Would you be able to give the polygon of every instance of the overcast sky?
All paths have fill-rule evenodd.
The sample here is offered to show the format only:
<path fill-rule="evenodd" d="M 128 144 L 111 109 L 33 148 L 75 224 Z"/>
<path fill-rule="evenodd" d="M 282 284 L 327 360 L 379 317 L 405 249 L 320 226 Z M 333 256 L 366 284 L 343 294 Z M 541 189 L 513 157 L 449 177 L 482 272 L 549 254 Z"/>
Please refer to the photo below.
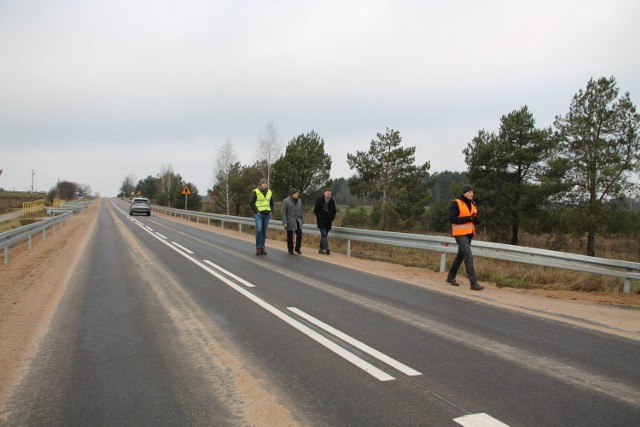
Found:
<path fill-rule="evenodd" d="M 169 166 L 203 193 L 213 185 L 216 157 L 220 147 L 229 139 L 243 165 L 255 162 L 258 134 L 270 123 L 278 130 L 283 147 L 294 137 L 314 130 L 325 140 L 325 150 L 333 158 L 332 177 L 351 177 L 346 154 L 368 150 L 371 140 L 388 127 L 400 131 L 404 147 L 415 146 L 417 163 L 431 162 L 430 172 L 467 170 L 462 151 L 480 130 L 498 131 L 500 117 L 527 104 L 539 127 L 551 126 L 556 115 L 566 115 L 573 95 L 592 78 L 615 76 L 622 93 L 628 91 L 637 106 L 640 100 L 640 56 L 638 52 L 640 4 L 637 0 L 565 0 L 337 1 L 94 0 L 0 0 L 0 185 L 6 190 L 50 190 L 59 179 L 87 185 L 102 196 L 115 196 L 126 176 L 132 175 L 136 182 Z"/>

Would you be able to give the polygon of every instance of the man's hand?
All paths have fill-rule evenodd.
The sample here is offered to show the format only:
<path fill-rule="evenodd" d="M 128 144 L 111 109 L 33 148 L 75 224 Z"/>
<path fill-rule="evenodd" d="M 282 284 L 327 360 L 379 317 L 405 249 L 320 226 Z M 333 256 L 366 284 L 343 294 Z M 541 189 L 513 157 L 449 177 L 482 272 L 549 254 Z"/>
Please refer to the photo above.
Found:
<path fill-rule="evenodd" d="M 475 213 L 471 216 L 471 220 L 472 220 L 474 224 L 476 224 L 480 223 L 480 219 L 477 213 Z"/>

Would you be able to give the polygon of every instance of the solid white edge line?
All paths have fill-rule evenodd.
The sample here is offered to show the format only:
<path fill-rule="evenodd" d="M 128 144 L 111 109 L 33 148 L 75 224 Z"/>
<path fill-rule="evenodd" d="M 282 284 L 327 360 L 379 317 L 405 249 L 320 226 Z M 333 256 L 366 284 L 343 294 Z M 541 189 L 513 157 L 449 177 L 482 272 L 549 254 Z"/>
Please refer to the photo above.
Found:
<path fill-rule="evenodd" d="M 202 260 L 206 263 L 217 270 L 222 272 L 228 276 L 241 283 L 247 287 L 252 288 L 256 286 L 253 284 L 232 273 L 208 260 Z"/>
<path fill-rule="evenodd" d="M 366 372 L 381 381 L 388 381 L 395 380 L 395 378 L 383 371 L 344 349 L 290 316 L 276 308 L 210 268 L 206 265 L 170 244 L 164 240 L 158 239 L 158 241 L 166 245 L 177 253 L 189 260 L 255 303 L 309 337 Z M 148 232 L 152 236 L 156 238 L 155 234 L 148 231 L 141 226 L 143 230 Z"/>
<path fill-rule="evenodd" d="M 392 358 L 344 333 L 321 321 L 295 307 L 287 307 L 287 309 L 297 314 L 311 323 L 330 333 L 340 339 L 359 349 L 403 373 L 409 376 L 415 376 L 422 375 L 422 373 Z"/>
<path fill-rule="evenodd" d="M 508 425 L 492 417 L 485 413 L 479 413 L 467 415 L 453 419 L 457 423 L 465 427 L 509 427 Z"/>
<path fill-rule="evenodd" d="M 188 253 L 189 254 L 194 254 L 194 252 L 177 243 L 177 242 L 172 241 L 171 243 L 182 250 Z"/>

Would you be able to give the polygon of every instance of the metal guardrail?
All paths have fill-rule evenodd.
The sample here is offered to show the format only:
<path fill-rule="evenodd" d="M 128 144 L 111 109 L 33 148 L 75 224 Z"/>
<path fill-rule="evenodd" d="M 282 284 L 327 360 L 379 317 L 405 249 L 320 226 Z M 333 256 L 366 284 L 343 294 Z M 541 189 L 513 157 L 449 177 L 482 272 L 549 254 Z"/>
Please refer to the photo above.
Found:
<path fill-rule="evenodd" d="M 58 206 L 47 208 L 47 214 L 51 216 L 53 215 L 57 215 L 71 211 L 72 212 L 77 212 L 81 211 L 93 202 L 91 199 L 86 201 L 68 202 L 59 203 Z"/>
<path fill-rule="evenodd" d="M 629 293 L 631 288 L 631 279 L 640 280 L 640 263 L 620 260 L 593 257 L 556 251 L 474 240 L 473 245 L 473 252 L 475 256 L 528 264 L 586 272 L 624 278 L 623 292 Z M 440 266 L 440 272 L 445 272 L 447 254 L 457 253 L 457 245 L 453 237 L 438 236 L 337 227 L 332 227 L 331 238 L 340 238 L 347 241 L 347 256 L 351 256 L 351 240 L 365 242 L 435 251 L 441 253 Z M 243 225 L 255 226 L 253 218 L 232 216 L 183 210 L 152 205 L 153 211 L 173 216 L 179 216 L 190 220 L 194 218 L 198 221 L 206 219 L 208 225 L 213 221 L 219 221 L 223 228 L 225 222 L 238 224 L 241 232 Z M 304 224 L 303 231 L 308 234 L 320 234 L 315 226 Z M 282 221 L 272 220 L 273 225 L 282 225 Z"/>
<path fill-rule="evenodd" d="M 57 216 L 39 221 L 35 223 L 16 228 L 0 234 L 0 248 L 2 248 L 4 252 L 4 265 L 8 264 L 9 260 L 9 248 L 18 243 L 28 240 L 30 251 L 32 248 L 32 236 L 38 233 L 42 232 L 42 239 L 46 241 L 46 235 L 47 229 L 52 228 L 52 234 L 55 235 L 56 229 L 56 224 L 61 224 L 69 220 L 73 214 L 73 211 L 68 211 Z"/>

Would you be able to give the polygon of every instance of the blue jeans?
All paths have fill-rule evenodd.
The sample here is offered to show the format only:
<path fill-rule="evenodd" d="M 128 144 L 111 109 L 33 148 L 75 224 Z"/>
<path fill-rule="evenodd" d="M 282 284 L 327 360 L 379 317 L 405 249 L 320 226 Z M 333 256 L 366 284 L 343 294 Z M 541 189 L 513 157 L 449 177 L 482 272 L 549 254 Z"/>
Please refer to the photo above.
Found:
<path fill-rule="evenodd" d="M 320 247 L 320 249 L 324 249 L 326 251 L 330 250 L 327 237 L 329 231 L 325 228 L 320 228 L 319 230 L 321 234 Z"/>
<path fill-rule="evenodd" d="M 471 284 L 474 284 L 478 282 L 475 272 L 473 262 L 473 258 L 471 250 L 472 235 L 467 235 L 465 236 L 454 236 L 455 239 L 458 246 L 458 251 L 448 273 L 448 279 L 455 279 L 459 268 L 464 260 L 467 276 Z"/>
<path fill-rule="evenodd" d="M 264 248 L 266 239 L 266 235 L 271 215 L 270 213 L 256 213 L 254 219 L 255 219 L 256 237 L 256 248 Z"/>

